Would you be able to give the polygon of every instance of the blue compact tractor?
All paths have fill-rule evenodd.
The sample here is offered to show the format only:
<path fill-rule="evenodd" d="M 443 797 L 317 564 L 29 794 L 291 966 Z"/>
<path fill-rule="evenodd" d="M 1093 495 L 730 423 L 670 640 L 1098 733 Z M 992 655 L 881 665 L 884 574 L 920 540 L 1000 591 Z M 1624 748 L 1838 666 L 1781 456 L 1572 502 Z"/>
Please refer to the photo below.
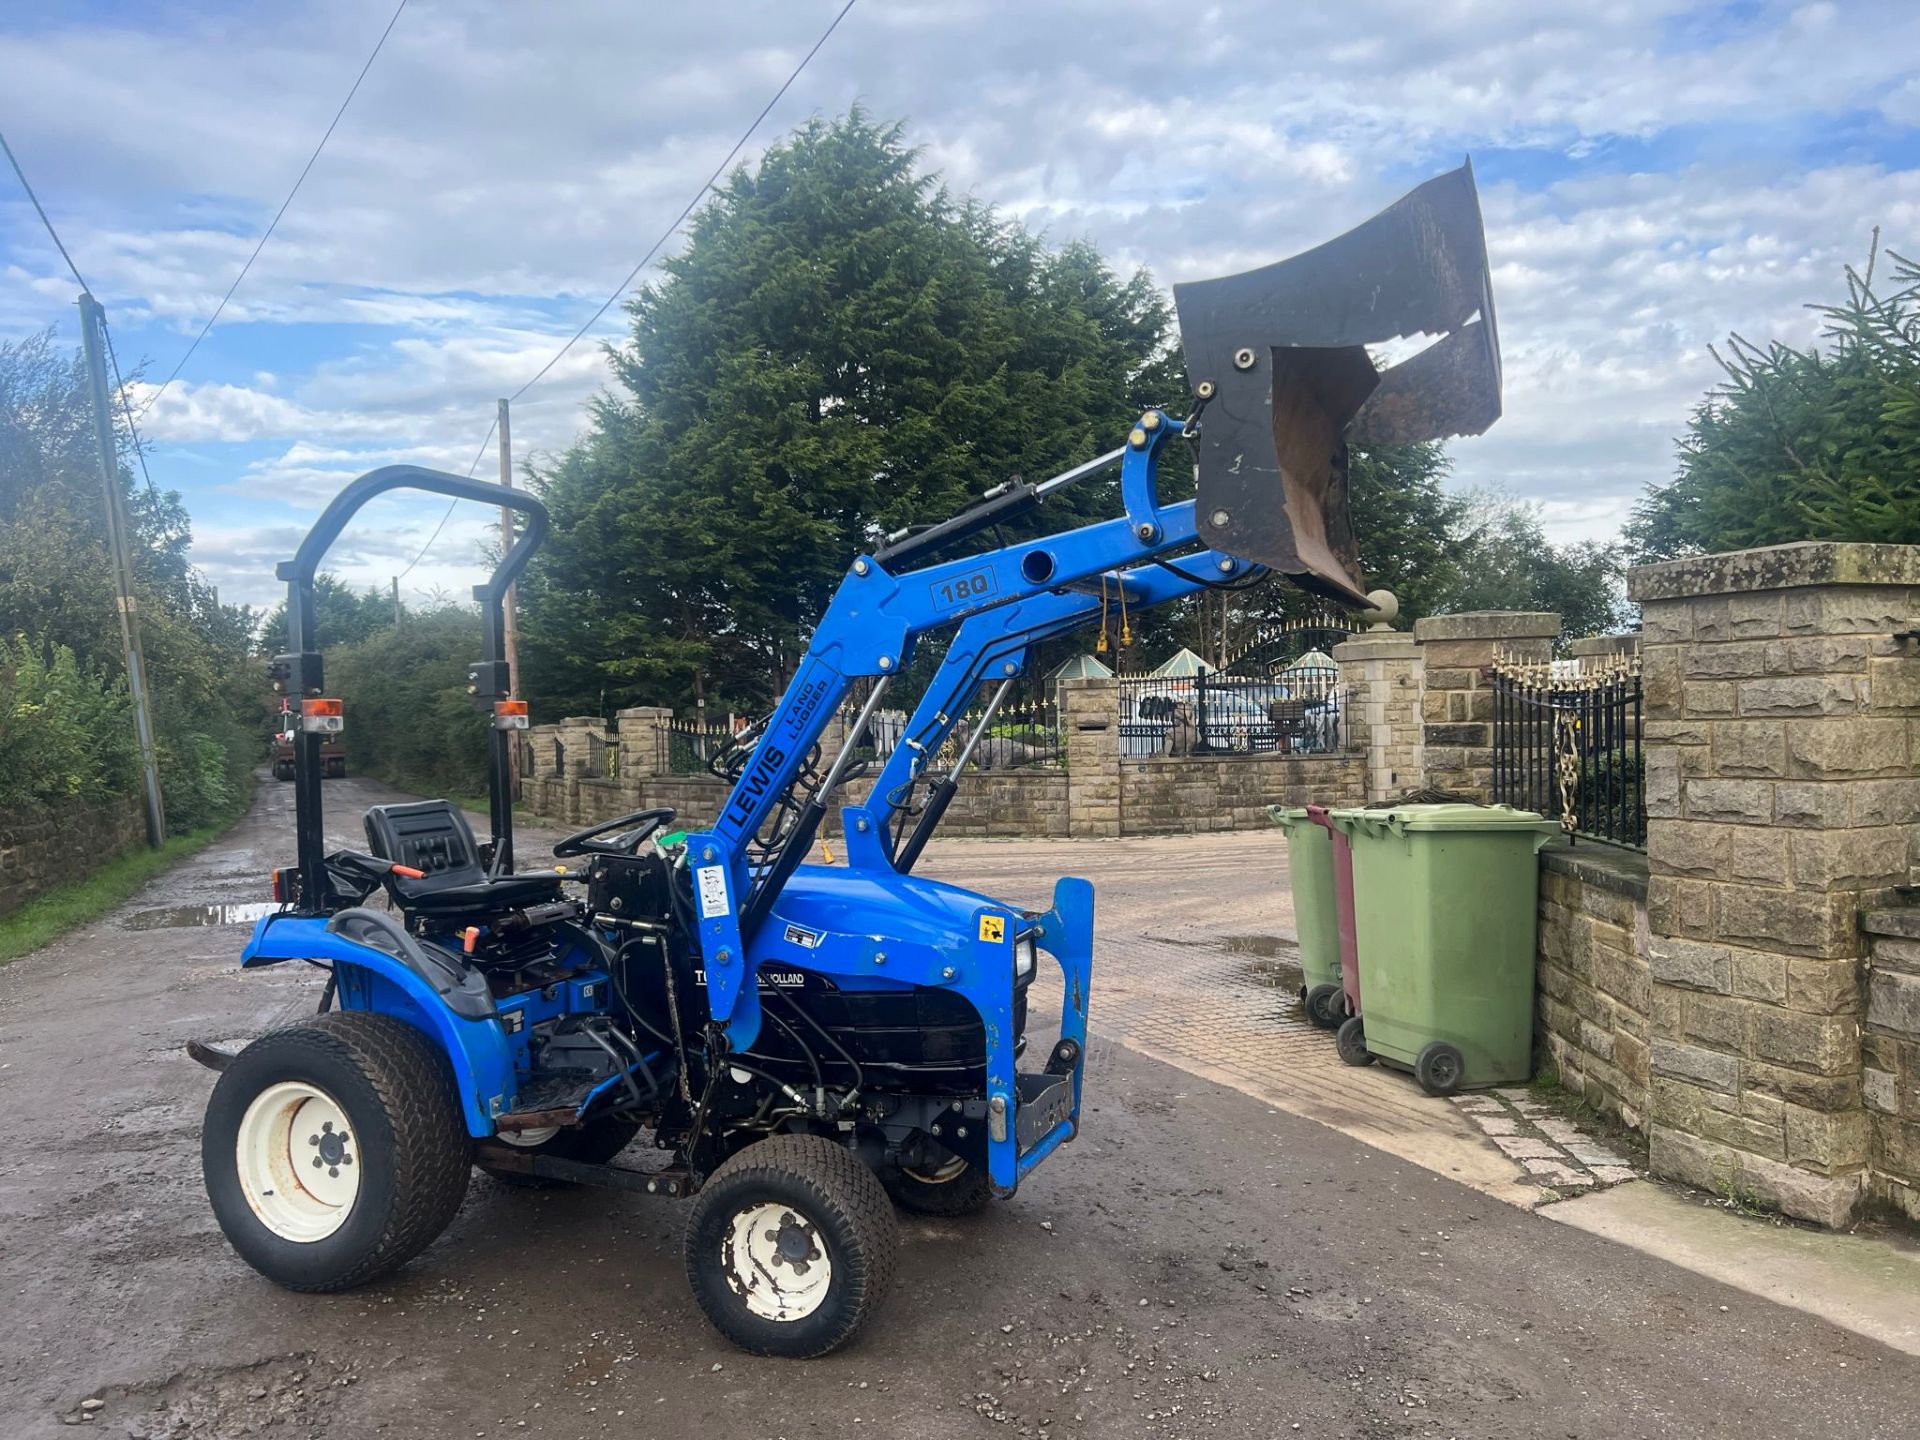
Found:
<path fill-rule="evenodd" d="M 813 1357 L 846 1342 L 881 1301 L 896 1261 L 895 1209 L 961 1217 L 1005 1196 L 1079 1130 L 1095 937 L 1092 886 L 1064 878 L 1038 911 L 917 875 L 914 867 L 1033 643 L 1097 620 L 1106 595 L 1139 607 L 1278 574 L 1337 601 L 1364 603 L 1346 507 L 1346 447 L 1483 430 L 1499 413 L 1498 355 L 1477 198 L 1465 168 L 1432 180 L 1341 239 L 1265 269 L 1174 290 L 1194 399 L 1184 420 L 1150 409 L 1115 451 L 1040 483 L 998 483 L 971 509 L 854 558 L 779 706 L 717 761 L 730 787 L 716 817 L 689 834 L 665 808 L 618 816 L 561 840 L 552 869 L 515 866 L 508 760 L 527 711 L 511 694 L 502 641 L 502 596 L 542 541 L 548 517 L 529 494 L 404 465 L 375 471 L 345 487 L 287 563 L 289 647 L 273 664 L 292 719 L 297 861 L 272 877 L 279 910 L 258 923 L 240 959 L 246 969 L 298 961 L 329 971 L 317 1014 L 230 1053 L 193 1047 L 219 1074 L 204 1121 L 204 1183 L 224 1234 L 248 1265 L 294 1291 L 343 1291 L 397 1268 L 439 1235 L 461 1205 L 473 1166 L 519 1184 L 581 1183 L 689 1200 L 684 1268 L 700 1308 L 725 1336 L 754 1353 Z M 323 747 L 343 726 L 340 701 L 326 698 L 313 581 L 327 548 L 366 501 L 401 487 L 517 509 L 522 533 L 477 597 L 487 646 L 469 685 L 491 740 L 490 838 L 478 843 L 462 810 L 445 800 L 377 806 L 364 815 L 365 849 L 327 851 L 322 818 Z M 843 807 L 844 864 L 808 863 L 818 832 L 856 765 L 858 740 L 925 638 L 945 640 L 943 658 L 862 802 Z M 1120 511 L 1109 520 L 1005 544 L 1004 526 L 1032 534 L 1050 495 L 1118 465 Z M 1030 1044 L 1026 997 L 1044 955 L 1064 976 L 1060 1031 Z M 1197 476 L 1197 500 L 1162 500 L 1156 465 L 1172 449 Z M 1377 370 L 1366 347 L 1419 333 L 1439 338 L 1403 364 Z M 982 686 L 990 709 L 949 762 L 946 740 Z M 642 1133 L 667 1159 L 652 1169 L 615 1163 Z"/>

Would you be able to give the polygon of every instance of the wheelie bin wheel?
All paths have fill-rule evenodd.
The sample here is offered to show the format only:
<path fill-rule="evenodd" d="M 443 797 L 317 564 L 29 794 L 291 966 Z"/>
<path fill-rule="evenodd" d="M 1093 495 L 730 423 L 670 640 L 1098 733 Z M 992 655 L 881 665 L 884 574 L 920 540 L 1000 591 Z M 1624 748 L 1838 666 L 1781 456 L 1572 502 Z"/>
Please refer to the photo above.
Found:
<path fill-rule="evenodd" d="M 806 1359 L 826 1353 L 849 1341 L 881 1301 L 895 1268 L 899 1239 L 893 1209 L 878 1178 L 852 1151 L 825 1138 L 807 1135 L 778 1135 L 748 1146 L 717 1169 L 695 1198 L 685 1237 L 685 1260 L 690 1286 L 707 1317 L 731 1342 L 754 1354 Z"/>
<path fill-rule="evenodd" d="M 1448 1096 L 1458 1091 L 1464 1071 L 1464 1058 L 1457 1048 L 1445 1042 L 1434 1041 L 1423 1047 L 1416 1057 L 1414 1072 L 1416 1081 L 1427 1094 L 1435 1096 Z"/>
<path fill-rule="evenodd" d="M 933 1141 L 922 1139 L 917 1155 L 903 1156 L 899 1163 L 880 1172 L 882 1183 L 897 1206 L 912 1213 L 940 1217 L 956 1217 L 975 1214 L 985 1209 L 993 1197 L 986 1173 Z"/>
<path fill-rule="evenodd" d="M 1307 992 L 1305 999 L 1305 1012 L 1312 1023 L 1323 1029 L 1336 1029 L 1340 1023 L 1341 987 L 1333 984 L 1316 985 Z"/>
<path fill-rule="evenodd" d="M 606 1114 L 577 1127 L 553 1127 L 517 1132 L 499 1132 L 495 1138 L 504 1145 L 542 1155 L 585 1164 L 606 1164 L 626 1149 L 642 1128 L 639 1123 Z M 477 1167 L 502 1183 L 521 1189 L 568 1188 L 573 1182 L 496 1169 L 482 1162 Z"/>
<path fill-rule="evenodd" d="M 1353 1014 L 1342 1021 L 1336 1033 L 1336 1049 L 1340 1059 L 1347 1064 L 1361 1068 L 1374 1062 L 1375 1056 L 1368 1050 L 1365 1042 L 1363 1018 Z"/>
<path fill-rule="evenodd" d="M 272 1281 L 295 1291 L 324 1292 L 348 1289 L 397 1268 L 435 1239 L 459 1210 L 470 1172 L 468 1137 L 455 1102 L 446 1058 L 420 1030 L 391 1016 L 337 1011 L 263 1036 L 244 1049 L 223 1072 L 208 1103 L 202 1138 L 203 1175 L 213 1211 L 226 1237 L 243 1260 Z"/>

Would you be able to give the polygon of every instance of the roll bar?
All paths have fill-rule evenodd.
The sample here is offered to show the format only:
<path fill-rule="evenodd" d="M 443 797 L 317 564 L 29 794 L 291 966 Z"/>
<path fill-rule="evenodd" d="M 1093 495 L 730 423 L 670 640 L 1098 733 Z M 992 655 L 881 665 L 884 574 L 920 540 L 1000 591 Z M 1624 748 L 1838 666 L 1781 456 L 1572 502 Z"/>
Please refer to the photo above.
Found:
<path fill-rule="evenodd" d="M 413 465 L 393 465 L 370 471 L 346 485 L 324 510 L 291 559 L 279 563 L 275 577 L 287 583 L 288 652 L 274 658 L 272 673 L 303 722 L 294 739 L 296 827 L 299 878 L 298 907 L 308 913 L 325 913 L 331 896 L 325 870 L 320 751 L 323 733 L 306 728 L 303 702 L 324 694 L 324 664 L 319 649 L 314 584 L 321 561 L 354 515 L 375 497 L 396 489 L 418 490 L 515 510 L 526 516 L 526 527 L 485 583 L 472 589 L 481 611 L 485 658 L 469 668 L 469 692 L 489 713 L 489 799 L 493 874 L 511 873 L 513 867 L 510 759 L 511 732 L 492 722 L 493 704 L 511 694 L 511 680 L 505 655 L 504 596 L 545 538 L 551 522 L 544 504 L 527 492 Z"/>

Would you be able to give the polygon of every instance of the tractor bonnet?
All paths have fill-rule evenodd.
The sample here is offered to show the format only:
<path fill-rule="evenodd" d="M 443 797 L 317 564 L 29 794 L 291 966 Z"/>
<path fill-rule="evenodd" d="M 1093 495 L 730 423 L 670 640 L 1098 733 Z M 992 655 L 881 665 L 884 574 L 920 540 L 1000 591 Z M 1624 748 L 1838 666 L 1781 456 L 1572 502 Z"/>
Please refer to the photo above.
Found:
<path fill-rule="evenodd" d="M 1310 251 L 1239 275 L 1175 285 L 1174 294 L 1189 378 L 1204 406 L 1197 441 L 1197 526 L 1203 543 L 1285 574 L 1306 588 L 1348 603 L 1366 603 L 1348 506 L 1347 444 L 1394 444 L 1481 433 L 1501 414 L 1500 359 L 1480 212 L 1470 164 L 1426 182 L 1363 224 Z M 1439 337 L 1423 350 L 1382 371 L 1365 348 L 1418 335 Z"/>

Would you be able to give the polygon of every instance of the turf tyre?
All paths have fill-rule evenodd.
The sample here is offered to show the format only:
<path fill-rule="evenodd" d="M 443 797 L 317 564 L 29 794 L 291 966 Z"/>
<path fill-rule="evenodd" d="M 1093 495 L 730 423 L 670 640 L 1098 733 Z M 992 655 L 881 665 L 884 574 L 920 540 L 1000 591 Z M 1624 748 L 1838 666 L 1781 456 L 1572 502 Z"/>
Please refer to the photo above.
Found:
<path fill-rule="evenodd" d="M 464 1198 L 470 1172 L 470 1143 L 453 1094 L 452 1076 L 445 1058 L 420 1030 L 394 1017 L 363 1012 L 331 1012 L 262 1036 L 244 1049 L 222 1073 L 209 1101 L 201 1134 L 203 1178 L 214 1213 L 231 1246 L 250 1266 L 283 1288 L 304 1292 L 335 1292 L 358 1286 L 400 1267 L 434 1240 L 448 1226 Z M 344 1112 L 359 1160 L 358 1189 L 339 1228 L 319 1240 L 285 1239 L 257 1215 L 240 1178 L 240 1128 L 256 1098 L 286 1082 L 319 1087 Z"/>

